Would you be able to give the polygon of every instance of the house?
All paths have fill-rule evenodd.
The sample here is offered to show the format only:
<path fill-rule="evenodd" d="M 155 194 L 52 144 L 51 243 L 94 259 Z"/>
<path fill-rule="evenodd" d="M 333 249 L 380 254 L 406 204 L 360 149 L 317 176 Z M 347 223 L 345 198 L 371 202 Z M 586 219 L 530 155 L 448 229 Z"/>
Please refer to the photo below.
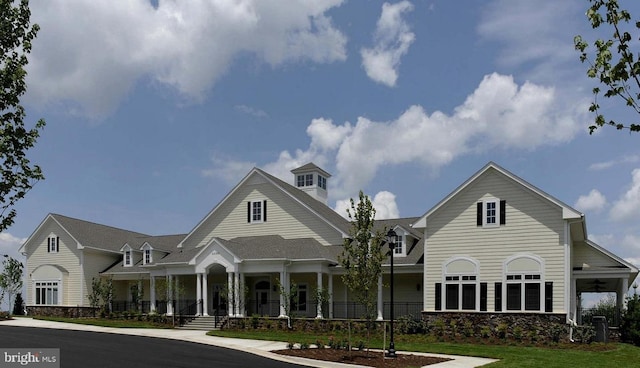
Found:
<path fill-rule="evenodd" d="M 113 308 L 120 310 L 138 309 L 170 314 L 244 316 L 257 314 L 277 317 L 286 315 L 281 287 L 286 291 L 295 282 L 297 288 L 291 312 L 301 316 L 323 318 L 359 317 L 363 311 L 352 300 L 340 277 L 343 271 L 338 262 L 344 240 L 349 237 L 350 223 L 326 205 L 329 173 L 311 163 L 291 171 L 293 186 L 258 168 L 252 169 L 188 234 L 152 236 L 49 213 L 19 250 L 27 257 L 27 305 L 30 313 L 77 315 L 90 305 L 88 299 L 93 278 L 111 278 L 114 288 Z M 394 251 L 394 314 L 420 316 L 457 313 L 552 316 L 563 320 L 576 317 L 580 293 L 592 290 L 617 292 L 620 307 L 629 285 L 636 277 L 639 269 L 588 240 L 584 215 L 495 164 L 489 163 L 421 217 L 380 220 L 375 223 L 379 230 L 394 229 L 397 235 Z M 378 319 L 389 318 L 389 264 L 383 264 L 383 275 L 378 281 Z M 319 291 L 325 292 L 329 300 L 315 298 Z"/>

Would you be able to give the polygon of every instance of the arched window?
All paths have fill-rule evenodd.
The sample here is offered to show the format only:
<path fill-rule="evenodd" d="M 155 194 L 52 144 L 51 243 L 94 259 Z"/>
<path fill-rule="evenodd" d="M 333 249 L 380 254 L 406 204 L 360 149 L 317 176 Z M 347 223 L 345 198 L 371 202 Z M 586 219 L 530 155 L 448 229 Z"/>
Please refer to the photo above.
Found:
<path fill-rule="evenodd" d="M 539 257 L 532 255 L 522 255 L 512 257 L 504 262 L 504 281 L 506 286 L 504 292 L 505 296 L 504 300 L 505 306 L 507 311 L 541 311 L 544 298 L 543 290 L 542 286 L 544 282 L 543 277 L 544 263 Z"/>
<path fill-rule="evenodd" d="M 480 302 L 479 294 L 478 267 L 478 262 L 470 258 L 454 258 L 445 263 L 443 268 L 444 284 L 444 302 L 445 310 L 479 310 Z"/>

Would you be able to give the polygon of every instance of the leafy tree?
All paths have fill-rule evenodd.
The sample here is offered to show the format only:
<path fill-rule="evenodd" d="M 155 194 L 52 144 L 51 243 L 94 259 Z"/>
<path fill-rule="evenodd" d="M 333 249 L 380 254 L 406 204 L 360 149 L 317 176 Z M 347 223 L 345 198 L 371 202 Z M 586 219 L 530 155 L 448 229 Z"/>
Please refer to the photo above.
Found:
<path fill-rule="evenodd" d="M 331 295 L 328 290 L 329 289 L 323 288 L 317 288 L 317 287 L 313 289 L 312 301 L 313 300 L 315 304 L 316 302 L 316 306 L 321 306 L 323 316 L 325 313 L 326 315 L 326 309 L 328 309 L 324 307 L 328 306 L 328 303 L 330 299 Z"/>
<path fill-rule="evenodd" d="M 36 24 L 30 26 L 30 12 L 28 0 L 22 0 L 17 4 L 12 0 L 0 0 L 0 169 L 2 176 L 0 183 L 0 231 L 4 230 L 12 224 L 16 215 L 14 206 L 19 199 L 23 198 L 38 180 L 45 179 L 39 166 L 31 164 L 26 156 L 27 151 L 34 146 L 41 130 L 46 123 L 41 119 L 30 130 L 25 127 L 24 120 L 26 113 L 20 102 L 20 98 L 26 91 L 25 79 L 26 75 L 25 67 L 28 63 L 27 54 L 31 53 L 32 43 L 40 27 Z"/>
<path fill-rule="evenodd" d="M 350 239 L 345 239 L 343 252 L 339 257 L 339 261 L 345 272 L 342 276 L 343 281 L 350 291 L 356 302 L 362 305 L 365 309 L 364 318 L 371 323 L 377 316 L 377 301 L 378 279 L 382 272 L 382 262 L 386 256 L 381 249 L 384 242 L 384 234 L 379 231 L 374 232 L 374 219 L 376 211 L 368 197 L 360 190 L 359 195 L 359 201 L 356 205 L 352 197 L 350 201 L 351 208 L 346 211 L 351 222 Z"/>
<path fill-rule="evenodd" d="M 640 61 L 631 48 L 633 41 L 632 33 L 640 29 L 640 21 L 635 21 L 635 27 L 629 24 L 632 18 L 628 11 L 620 8 L 617 0 L 590 0 L 591 5 L 585 14 L 594 29 L 606 26 L 611 28 L 612 34 L 610 38 L 604 39 L 598 39 L 593 42 L 594 51 L 592 56 L 589 52 L 589 43 L 579 35 L 574 37 L 574 46 L 580 53 L 580 60 L 589 65 L 586 75 L 590 78 L 597 79 L 605 88 L 604 97 L 620 99 L 630 108 L 640 115 Z M 619 122 L 612 120 L 607 121 L 601 111 L 598 99 L 601 91 L 599 87 L 593 88 L 594 99 L 589 108 L 595 115 L 594 124 L 589 127 L 590 134 L 600 127 L 607 125 L 615 127 L 619 130 L 628 129 L 633 132 L 640 132 L 640 124 Z"/>
<path fill-rule="evenodd" d="M 249 289 L 246 285 L 241 282 L 237 289 L 232 285 L 234 284 L 225 283 L 224 288 L 223 286 L 222 294 L 231 305 L 231 313 L 244 313 L 245 307 L 245 303 L 248 297 L 249 293 Z M 236 297 L 238 292 L 241 297 L 240 298 Z"/>
<path fill-rule="evenodd" d="M 15 300 L 13 310 L 13 315 L 24 315 L 24 301 L 21 293 L 18 293 Z"/>
<path fill-rule="evenodd" d="M 23 264 L 19 261 L 10 257 L 6 257 L 2 264 L 3 264 L 2 276 L 0 278 L 0 287 L 8 296 L 8 304 L 12 306 L 12 296 L 17 294 L 22 289 L 23 283 Z"/>
<path fill-rule="evenodd" d="M 292 282 L 289 286 L 289 290 L 286 289 L 278 278 L 277 284 L 279 292 L 282 297 L 282 306 L 286 317 L 288 322 L 288 328 L 292 328 L 291 321 L 291 311 L 293 306 L 298 304 L 298 287 L 296 283 Z"/>
<path fill-rule="evenodd" d="M 637 346 L 640 346 L 640 297 L 635 291 L 633 295 L 627 298 L 627 305 L 626 309 L 623 313 L 620 329 L 622 339 L 624 342 L 631 343 Z"/>

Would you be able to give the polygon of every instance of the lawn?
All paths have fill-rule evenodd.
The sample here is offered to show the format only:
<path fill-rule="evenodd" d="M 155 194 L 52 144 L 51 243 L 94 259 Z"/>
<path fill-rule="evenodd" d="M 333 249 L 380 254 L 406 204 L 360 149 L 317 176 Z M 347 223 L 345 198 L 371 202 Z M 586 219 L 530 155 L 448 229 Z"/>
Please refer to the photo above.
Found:
<path fill-rule="evenodd" d="M 604 344 L 575 345 L 561 344 L 542 347 L 524 346 L 519 346 L 514 343 L 488 344 L 455 343 L 439 342 L 423 335 L 398 335 L 395 340 L 396 351 L 408 351 L 484 357 L 500 359 L 500 361 L 486 366 L 491 368 L 514 367 L 527 367 L 562 368 L 571 366 L 582 367 L 614 367 L 618 368 L 631 367 L 638 367 L 640 360 L 640 348 L 627 344 L 618 343 Z M 236 331 L 210 331 L 208 335 L 240 338 L 294 342 L 300 342 L 314 344 L 318 340 L 327 344 L 330 337 L 337 339 L 342 339 L 346 336 L 333 333 L 312 333 L 280 331 L 276 330 L 268 331 L 254 331 L 250 330 Z M 372 336 L 370 348 L 382 348 L 383 344 L 382 336 Z M 363 337 L 352 337 L 352 344 L 356 345 Z"/>

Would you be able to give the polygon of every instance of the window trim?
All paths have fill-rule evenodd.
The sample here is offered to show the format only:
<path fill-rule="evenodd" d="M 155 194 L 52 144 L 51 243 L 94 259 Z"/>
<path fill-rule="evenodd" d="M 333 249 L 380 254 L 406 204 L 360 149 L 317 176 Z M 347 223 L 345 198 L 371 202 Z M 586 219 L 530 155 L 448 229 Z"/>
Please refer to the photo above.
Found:
<path fill-rule="evenodd" d="M 126 267 L 130 267 L 133 265 L 132 258 L 132 249 L 128 248 L 124 250 L 123 262 L 123 266 Z"/>
<path fill-rule="evenodd" d="M 545 264 L 543 259 L 537 256 L 529 254 L 521 254 L 510 257 L 503 262 L 503 270 L 502 305 L 502 310 L 506 312 L 541 313 L 545 313 L 546 305 L 546 290 L 545 286 L 547 283 L 544 277 Z M 538 264 L 538 270 L 508 271 L 508 267 L 511 262 L 524 258 L 531 260 Z M 537 301 L 538 309 L 527 309 L 527 285 L 538 284 L 538 299 Z M 519 285 L 520 300 L 519 303 L 519 309 L 509 309 L 508 296 L 509 285 Z"/>
<path fill-rule="evenodd" d="M 59 253 L 59 237 L 52 234 L 47 239 L 47 253 Z"/>
<path fill-rule="evenodd" d="M 62 305 L 62 281 L 59 279 L 43 279 L 41 280 L 33 280 L 33 301 L 34 305 L 43 306 L 51 306 Z M 51 286 L 53 297 L 53 290 L 56 290 L 56 299 L 54 303 L 46 303 L 47 295 L 47 286 Z M 45 301 L 43 304 L 41 299 L 39 303 L 37 303 L 38 300 L 43 298 L 40 297 L 39 289 L 42 289 L 42 286 L 46 287 L 45 288 L 44 293 Z M 53 285 L 46 285 L 51 283 Z M 39 285 L 40 284 L 46 284 L 44 285 Z"/>
<path fill-rule="evenodd" d="M 406 257 L 407 252 L 406 239 L 406 233 L 404 230 L 397 228 L 393 228 L 396 233 L 395 246 L 393 250 L 393 254 L 394 258 L 405 257 Z M 398 247 L 398 244 L 400 244 L 400 247 Z M 398 249 L 400 250 L 398 253 Z"/>
<path fill-rule="evenodd" d="M 248 206 L 248 223 L 252 224 L 261 223 L 267 222 L 267 200 L 251 200 L 247 202 Z M 260 205 L 259 219 L 256 219 L 256 213 L 254 213 L 256 204 Z"/>
<path fill-rule="evenodd" d="M 153 263 L 153 248 L 149 243 L 145 243 L 140 249 L 142 252 L 142 264 L 144 265 L 148 265 Z M 147 255 L 149 256 L 147 260 Z"/>
<path fill-rule="evenodd" d="M 479 274 L 479 263 L 475 259 L 468 257 L 454 257 L 443 263 L 441 295 L 440 297 L 441 303 L 441 310 L 446 311 L 469 312 L 480 311 L 481 305 L 481 284 Z M 469 262 L 474 265 L 474 272 L 448 272 L 447 267 L 452 263 L 460 260 Z M 449 285 L 457 285 L 457 309 L 448 308 L 448 302 L 447 293 Z M 473 296 L 474 294 L 473 308 L 464 308 L 465 286 L 473 286 Z"/>
<path fill-rule="evenodd" d="M 506 200 L 493 197 L 489 197 L 477 202 L 477 226 L 485 228 L 498 228 L 506 224 Z M 489 204 L 493 204 L 495 207 L 491 217 L 495 222 L 488 222 L 489 215 L 488 217 Z"/>

